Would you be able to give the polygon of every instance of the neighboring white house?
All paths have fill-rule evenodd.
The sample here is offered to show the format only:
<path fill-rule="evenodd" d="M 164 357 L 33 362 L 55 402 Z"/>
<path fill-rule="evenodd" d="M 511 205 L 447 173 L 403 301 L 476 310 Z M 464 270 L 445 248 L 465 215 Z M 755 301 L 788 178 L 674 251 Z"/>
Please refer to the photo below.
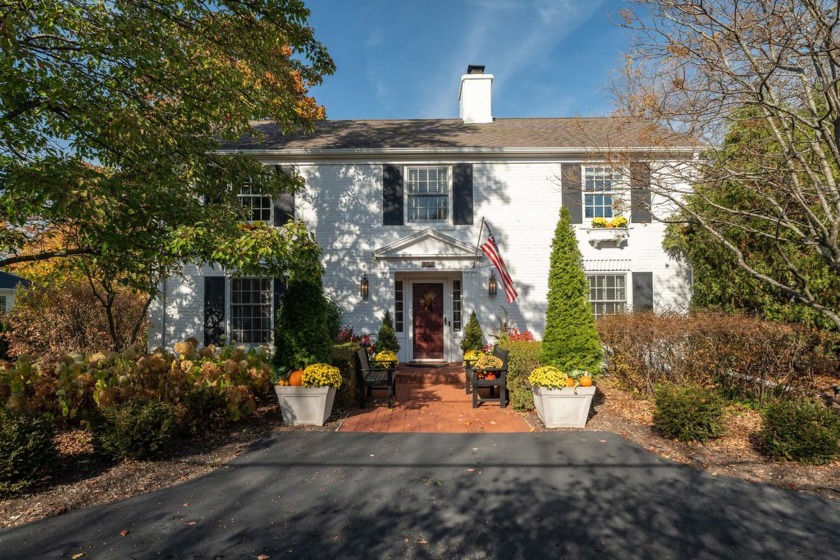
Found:
<path fill-rule="evenodd" d="M 0 271 L 0 315 L 11 310 L 14 304 L 16 291 L 19 286 L 27 287 L 30 285 L 30 281 L 11 273 Z"/>
<path fill-rule="evenodd" d="M 550 246 L 562 203 L 570 208 L 597 315 L 627 309 L 685 309 L 690 299 L 690 273 L 686 266 L 668 257 L 661 247 L 665 225 L 650 218 L 662 201 L 650 196 L 649 184 L 663 179 L 658 172 L 662 163 L 690 159 L 697 147 L 683 137 L 638 120 L 619 118 L 493 118 L 491 109 L 492 75 L 473 65 L 461 79 L 460 119 L 324 121 L 316 124 L 314 132 L 283 135 L 272 122 L 253 123 L 260 135 L 225 144 L 222 151 L 247 153 L 267 165 L 292 168 L 306 180 L 305 192 L 276 200 L 242 189 L 242 201 L 253 210 L 254 218 L 282 225 L 290 214 L 306 223 L 323 249 L 326 289 L 344 308 L 343 321 L 359 332 L 375 333 L 386 310 L 392 311 L 401 345 L 401 361 L 459 360 L 463 327 L 473 309 L 488 336 L 506 316 L 522 330 L 530 330 L 539 338 L 544 328 Z M 150 311 L 149 345 L 168 345 L 191 336 L 207 343 L 222 333 L 240 343 L 269 342 L 275 307 L 282 294 L 282 282 L 270 279 L 238 278 L 218 269 L 187 267 L 183 278 L 170 278 L 162 288 L 164 296 Z M 495 295 L 489 294 L 490 277 L 500 278 L 476 244 L 486 240 L 487 231 L 479 232 L 483 218 L 490 227 L 520 297 L 509 305 L 500 281 Z M 592 229 L 592 217 L 610 217 L 621 214 L 630 220 L 626 230 Z"/>

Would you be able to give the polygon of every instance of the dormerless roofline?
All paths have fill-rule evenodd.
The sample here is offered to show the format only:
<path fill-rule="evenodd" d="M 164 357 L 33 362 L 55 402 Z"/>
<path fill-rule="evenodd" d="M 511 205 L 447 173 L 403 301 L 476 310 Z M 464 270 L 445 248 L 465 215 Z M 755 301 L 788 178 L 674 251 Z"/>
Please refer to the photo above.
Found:
<path fill-rule="evenodd" d="M 295 158 L 306 157 L 317 159 L 351 158 L 356 159 L 373 156 L 414 156 L 437 155 L 476 155 L 485 156 L 504 155 L 522 157 L 544 157 L 554 155 L 578 155 L 594 153 L 605 154 L 613 153 L 634 154 L 654 154 L 665 156 L 670 154 L 695 155 L 699 150 L 699 146 L 671 146 L 667 147 L 533 147 L 479 148 L 437 147 L 419 148 L 366 148 L 316 149 L 221 149 L 214 152 L 220 154 L 243 154 L 258 157 L 280 157 Z"/>

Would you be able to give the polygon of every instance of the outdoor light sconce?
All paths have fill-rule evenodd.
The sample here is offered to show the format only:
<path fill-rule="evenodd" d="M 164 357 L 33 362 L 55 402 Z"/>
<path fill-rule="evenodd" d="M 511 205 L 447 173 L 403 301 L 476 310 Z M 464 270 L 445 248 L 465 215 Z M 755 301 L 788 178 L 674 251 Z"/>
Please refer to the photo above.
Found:
<path fill-rule="evenodd" d="M 360 281 L 359 287 L 360 291 L 360 297 L 364 300 L 368 300 L 369 290 L 369 282 L 367 278 L 366 273 L 364 273 Z"/>
<path fill-rule="evenodd" d="M 494 273 L 491 270 L 491 275 L 489 279 L 488 286 L 488 294 L 491 296 L 495 296 L 497 293 L 497 281 Z"/>

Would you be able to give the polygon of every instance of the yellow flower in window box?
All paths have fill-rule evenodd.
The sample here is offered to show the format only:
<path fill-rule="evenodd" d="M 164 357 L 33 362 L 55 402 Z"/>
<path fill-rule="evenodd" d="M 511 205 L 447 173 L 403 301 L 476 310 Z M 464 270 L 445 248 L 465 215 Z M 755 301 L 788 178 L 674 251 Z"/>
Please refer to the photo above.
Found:
<path fill-rule="evenodd" d="M 627 218 L 620 216 L 615 217 L 609 222 L 607 227 L 614 228 L 622 228 L 627 226 L 628 222 Z"/>
<path fill-rule="evenodd" d="M 604 228 L 608 227 L 609 221 L 605 218 L 601 217 L 597 217 L 593 219 L 591 224 L 593 228 Z"/>

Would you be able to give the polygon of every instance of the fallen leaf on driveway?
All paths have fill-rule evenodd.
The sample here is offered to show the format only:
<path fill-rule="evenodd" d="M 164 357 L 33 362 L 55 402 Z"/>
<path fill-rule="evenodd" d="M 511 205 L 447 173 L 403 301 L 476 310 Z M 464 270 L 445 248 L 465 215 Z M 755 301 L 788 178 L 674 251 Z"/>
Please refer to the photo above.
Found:
<path fill-rule="evenodd" d="M 473 472 L 476 470 L 473 468 L 467 468 L 466 471 L 469 472 Z"/>
<path fill-rule="evenodd" d="M 191 522 L 187 522 L 186 524 L 191 526 L 196 525 L 197 522 L 195 521 L 189 521 Z"/>
<path fill-rule="evenodd" d="M 84 557 L 85 555 L 85 553 L 81 552 L 83 553 L 79 553 L 75 554 L 72 556 L 71 557 L 72 560 L 77 560 Z"/>
<path fill-rule="evenodd" d="M 129 532 L 129 530 L 127 529 L 125 529 L 120 532 L 120 536 L 125 537 Z"/>
<path fill-rule="evenodd" d="M 270 556 L 268 555 L 263 555 L 265 554 L 257 556 L 257 560 L 270 560 Z"/>

